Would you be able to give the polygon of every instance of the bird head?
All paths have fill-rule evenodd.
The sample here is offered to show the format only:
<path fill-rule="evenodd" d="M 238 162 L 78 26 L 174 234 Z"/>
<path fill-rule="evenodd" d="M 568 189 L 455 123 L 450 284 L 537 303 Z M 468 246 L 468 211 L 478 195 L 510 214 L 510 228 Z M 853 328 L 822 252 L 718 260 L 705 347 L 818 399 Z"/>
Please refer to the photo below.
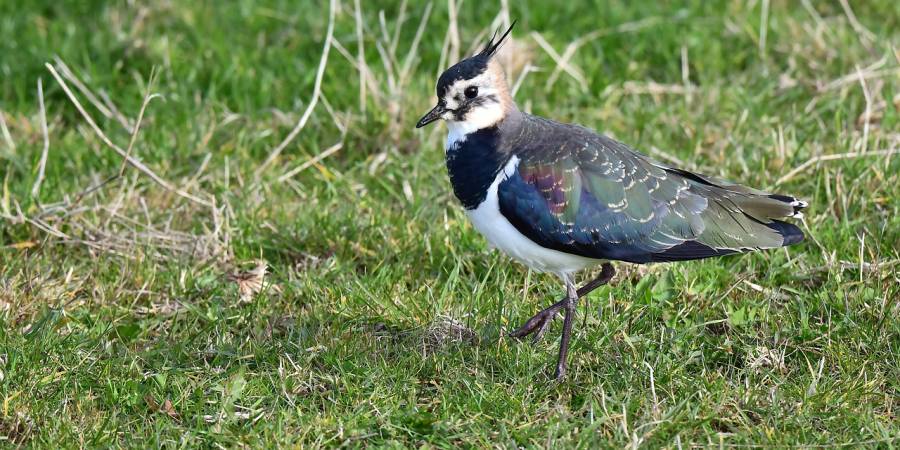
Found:
<path fill-rule="evenodd" d="M 442 118 L 452 124 L 465 124 L 469 128 L 475 130 L 491 126 L 502 120 L 513 106 L 506 79 L 501 66 L 494 58 L 497 51 L 514 26 L 515 21 L 498 40 L 495 33 L 482 51 L 457 63 L 442 73 L 437 82 L 436 90 L 438 101 L 437 105 L 417 122 L 416 127 L 419 128 Z"/>

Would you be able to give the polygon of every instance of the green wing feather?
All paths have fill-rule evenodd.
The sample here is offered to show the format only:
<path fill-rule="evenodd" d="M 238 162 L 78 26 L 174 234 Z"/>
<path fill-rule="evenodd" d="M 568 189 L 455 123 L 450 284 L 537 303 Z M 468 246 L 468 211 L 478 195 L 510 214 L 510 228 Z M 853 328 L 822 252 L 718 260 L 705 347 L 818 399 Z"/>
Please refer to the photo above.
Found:
<path fill-rule="evenodd" d="M 518 169 L 524 179 L 535 186 L 548 205 L 550 211 L 577 241 L 590 236 L 650 253 L 661 252 L 687 241 L 693 241 L 715 249 L 738 251 L 761 248 L 772 248 L 784 245 L 784 237 L 769 225 L 775 220 L 795 215 L 795 207 L 785 200 L 771 197 L 765 192 L 721 180 L 667 167 L 652 160 L 611 139 L 591 133 L 578 133 L 574 138 L 553 150 L 539 149 L 522 153 Z"/>

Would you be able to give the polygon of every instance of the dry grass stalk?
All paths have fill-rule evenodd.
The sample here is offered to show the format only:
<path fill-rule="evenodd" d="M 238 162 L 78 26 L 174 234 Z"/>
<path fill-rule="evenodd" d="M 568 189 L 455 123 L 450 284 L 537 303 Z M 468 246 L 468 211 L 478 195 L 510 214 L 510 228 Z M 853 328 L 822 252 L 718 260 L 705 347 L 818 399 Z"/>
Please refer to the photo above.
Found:
<path fill-rule="evenodd" d="M 541 69 L 528 63 L 522 69 L 519 75 L 513 85 L 511 89 L 511 96 L 515 99 L 516 94 L 521 87 L 527 75 L 533 72 L 540 72 Z"/>
<path fill-rule="evenodd" d="M 564 69 L 579 48 L 587 43 L 602 37 L 619 33 L 627 33 L 639 31 L 654 26 L 663 21 L 662 18 L 654 16 L 632 22 L 627 22 L 610 29 L 595 30 L 580 37 L 568 44 L 559 59 L 547 82 L 547 87 L 553 86 Z M 666 20 L 681 20 L 686 16 L 677 16 Z"/>
<path fill-rule="evenodd" d="M 860 68 L 857 64 L 856 69 L 861 87 L 865 100 L 864 120 L 863 129 L 863 137 L 859 142 L 860 152 L 865 153 L 868 147 L 870 121 L 872 113 L 872 98 Z"/>
<path fill-rule="evenodd" d="M 283 182 L 293 177 L 304 170 L 318 163 L 343 148 L 344 141 L 343 140 L 331 146 L 314 157 L 302 163 L 297 167 L 290 170 L 278 178 L 278 183 Z"/>
<path fill-rule="evenodd" d="M 769 14 L 769 0 L 763 0 L 760 13 L 759 40 L 758 45 L 760 57 L 765 58 L 765 51 L 767 42 L 767 38 Z"/>
<path fill-rule="evenodd" d="M 851 26 L 860 37 L 860 42 L 867 46 L 867 47 L 877 39 L 874 33 L 873 33 L 861 24 L 847 1 L 848 0 L 840 0 L 840 3 Z"/>
<path fill-rule="evenodd" d="M 360 94 L 359 92 L 360 112 L 364 115 L 366 111 L 366 83 L 364 80 L 369 76 L 368 69 L 365 58 L 365 47 L 363 38 L 364 32 L 362 14 L 359 0 L 354 0 L 354 14 L 358 53 L 357 54 L 357 69 L 359 72 L 359 77 L 360 81 L 359 86 Z"/>
<path fill-rule="evenodd" d="M 3 137 L 11 153 L 14 153 L 16 149 L 15 143 L 9 131 L 5 118 L 5 114 L 0 110 L 0 133 Z"/>
<path fill-rule="evenodd" d="M 449 22 L 447 34 L 447 60 L 455 62 L 459 60 L 461 47 L 459 34 L 458 17 L 458 7 L 455 0 L 448 0 L 448 6 Z"/>
<path fill-rule="evenodd" d="M 121 176 L 123 175 L 137 138 L 147 105 L 155 98 L 160 97 L 159 94 L 151 94 L 151 91 L 155 83 L 156 77 L 156 70 L 152 69 L 143 100 L 135 124 L 132 128 L 131 136 L 129 142 L 126 153 L 117 176 Z"/>
<path fill-rule="evenodd" d="M 863 152 L 851 152 L 838 154 L 820 155 L 812 158 L 803 163 L 792 170 L 775 182 L 776 186 L 793 179 L 796 175 L 803 172 L 817 163 L 844 159 L 851 159 L 863 157 L 884 156 L 892 155 L 900 153 L 900 149 L 892 149 L 888 150 L 883 150 Z"/>
<path fill-rule="evenodd" d="M 129 120 L 118 112 L 115 107 L 109 108 L 102 102 L 93 93 L 74 73 L 60 58 L 55 56 L 54 63 L 63 77 L 70 81 L 101 114 L 107 118 L 115 120 L 121 124 L 128 133 L 133 132 L 133 126 Z M 109 100 L 107 103 L 112 104 Z"/>
<path fill-rule="evenodd" d="M 37 86 L 41 124 L 41 129 L 43 140 L 43 144 L 41 156 L 39 162 L 38 173 L 34 182 L 31 193 L 32 197 L 36 199 L 39 197 L 41 185 L 45 176 L 45 171 L 49 150 L 49 140 L 47 122 L 42 83 L 40 77 L 37 82 Z"/>
<path fill-rule="evenodd" d="M 321 86 L 332 42 L 336 8 L 336 0 L 330 0 L 328 24 L 321 57 L 316 74 L 312 96 L 306 109 L 295 126 L 280 144 L 273 149 L 264 161 L 256 170 L 254 174 L 255 179 L 258 180 L 265 171 L 283 151 L 296 137 L 305 126 L 317 104 L 321 91 Z"/>
<path fill-rule="evenodd" d="M 360 83 L 364 83 L 367 87 L 367 94 L 375 99 L 380 102 L 384 95 L 379 88 L 378 83 L 368 65 L 364 61 L 361 66 L 358 57 L 353 56 L 339 41 L 333 38 L 332 41 L 332 45 L 360 74 L 361 78 Z"/>
<path fill-rule="evenodd" d="M 883 68 L 887 63 L 887 58 L 885 57 L 860 70 L 857 68 L 852 72 L 831 81 L 818 88 L 819 93 L 823 93 L 858 83 L 860 79 L 869 80 L 900 76 L 900 68 L 896 67 L 892 68 Z"/>
<path fill-rule="evenodd" d="M 582 91 L 587 93 L 588 89 L 588 83 L 582 71 L 569 60 L 567 59 L 563 59 L 556 51 L 544 38 L 540 33 L 533 31 L 531 34 L 532 38 L 540 45 L 555 62 L 560 69 L 564 71 L 577 81 Z M 550 88 L 554 79 L 550 78 L 545 88 Z"/>
<path fill-rule="evenodd" d="M 432 8 L 432 4 L 430 1 L 426 6 L 415 35 L 405 58 L 401 69 L 399 78 L 400 84 L 405 86 L 408 83 L 411 72 L 413 59 L 417 56 L 420 42 L 426 28 L 427 22 L 430 17 Z M 399 23 L 395 33 L 399 33 L 400 27 Z M 396 51 L 396 40 L 395 44 L 392 48 L 392 51 Z"/>
<path fill-rule="evenodd" d="M 765 346 L 757 346 L 746 358 L 748 366 L 756 371 L 766 367 L 775 369 L 781 372 L 787 370 L 785 363 L 785 350 L 771 349 Z"/>
<path fill-rule="evenodd" d="M 378 55 L 381 69 L 377 70 L 367 64 L 364 59 L 363 27 L 361 22 L 362 10 L 360 5 L 356 5 L 356 38 L 358 50 L 355 56 L 346 47 L 333 38 L 332 45 L 354 68 L 358 72 L 360 87 L 360 112 L 364 114 L 366 110 L 365 103 L 370 100 L 376 104 L 378 110 L 387 113 L 388 121 L 386 133 L 390 138 L 390 142 L 398 143 L 406 125 L 403 101 L 407 95 L 419 54 L 419 48 L 434 5 L 430 2 L 424 5 L 424 10 L 420 13 L 416 32 L 407 49 L 400 54 L 400 33 L 407 20 L 407 2 L 401 2 L 393 25 L 389 25 L 387 15 L 382 9 L 378 14 L 378 33 L 373 32 L 375 49 Z"/>
<path fill-rule="evenodd" d="M 662 84 L 654 81 L 644 82 L 626 81 L 622 87 L 625 94 L 632 95 L 643 95 L 647 94 L 656 96 L 663 95 L 689 95 L 696 90 L 693 85 L 673 84 Z"/>

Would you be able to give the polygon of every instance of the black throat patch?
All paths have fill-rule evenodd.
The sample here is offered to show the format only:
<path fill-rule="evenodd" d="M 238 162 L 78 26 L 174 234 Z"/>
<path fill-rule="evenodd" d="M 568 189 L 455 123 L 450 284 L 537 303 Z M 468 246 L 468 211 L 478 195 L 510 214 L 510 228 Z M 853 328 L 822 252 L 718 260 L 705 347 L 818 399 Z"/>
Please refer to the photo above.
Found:
<path fill-rule="evenodd" d="M 489 127 L 466 135 L 466 139 L 447 151 L 446 158 L 446 164 L 455 196 L 459 199 L 466 210 L 474 209 L 485 200 L 489 186 L 493 183 L 497 175 L 509 159 L 510 155 L 500 150 L 499 128 L 495 127 Z"/>

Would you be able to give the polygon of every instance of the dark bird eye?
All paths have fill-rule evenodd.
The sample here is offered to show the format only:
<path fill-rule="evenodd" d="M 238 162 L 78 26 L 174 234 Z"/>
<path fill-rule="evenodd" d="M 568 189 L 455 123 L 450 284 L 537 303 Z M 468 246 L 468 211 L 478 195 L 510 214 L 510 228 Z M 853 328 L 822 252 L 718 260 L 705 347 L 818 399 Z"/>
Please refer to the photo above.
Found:
<path fill-rule="evenodd" d="M 478 94 L 478 88 L 475 86 L 471 86 L 466 88 L 464 92 L 465 96 L 469 99 L 471 99 L 475 98 Z"/>

